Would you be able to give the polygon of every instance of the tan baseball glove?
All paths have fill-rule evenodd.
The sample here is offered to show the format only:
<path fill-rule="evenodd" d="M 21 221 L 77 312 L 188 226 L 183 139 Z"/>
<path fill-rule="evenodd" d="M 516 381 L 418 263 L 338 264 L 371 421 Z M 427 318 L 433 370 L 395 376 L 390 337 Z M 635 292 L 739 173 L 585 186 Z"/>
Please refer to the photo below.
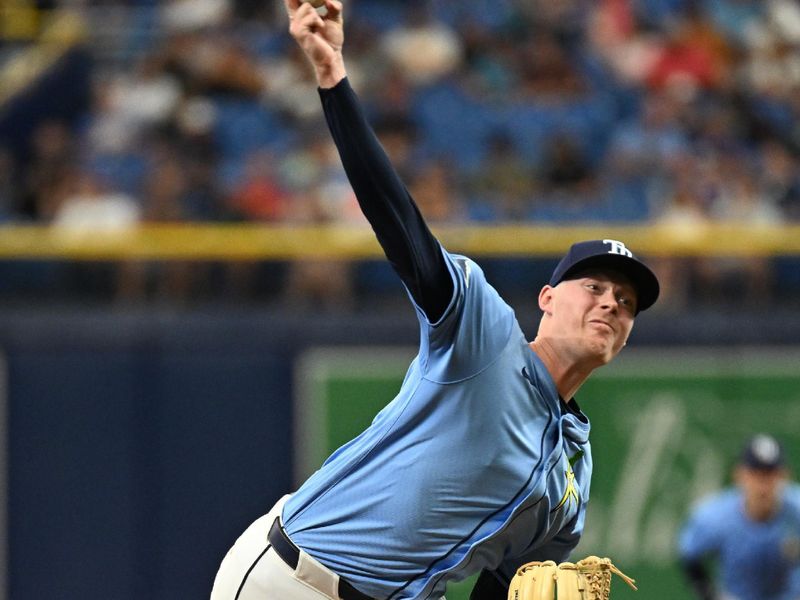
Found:
<path fill-rule="evenodd" d="M 510 584 L 508 595 L 508 600 L 580 600 L 609 600 L 612 573 L 618 575 L 633 589 L 637 590 L 634 580 L 624 574 L 607 558 L 590 556 L 575 563 L 565 562 L 558 564 L 552 561 L 534 561 L 521 566 L 516 572 Z"/>

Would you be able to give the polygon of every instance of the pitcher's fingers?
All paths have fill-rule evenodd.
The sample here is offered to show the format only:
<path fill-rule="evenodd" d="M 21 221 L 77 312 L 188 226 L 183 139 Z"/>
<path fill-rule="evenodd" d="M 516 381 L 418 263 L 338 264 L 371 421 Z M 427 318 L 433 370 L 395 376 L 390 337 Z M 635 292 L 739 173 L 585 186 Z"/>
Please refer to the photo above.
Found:
<path fill-rule="evenodd" d="M 290 33 L 295 36 L 310 30 L 315 30 L 324 27 L 324 20 L 308 2 L 303 2 L 295 13 L 290 25 Z"/>
<path fill-rule="evenodd" d="M 342 3 L 338 0 L 325 0 L 325 5 L 327 9 L 327 14 L 326 18 L 330 20 L 339 21 L 341 20 L 341 18 L 343 7 Z"/>
<path fill-rule="evenodd" d="M 294 14 L 298 9 L 302 3 L 301 0 L 284 0 L 284 4 L 288 15 L 291 19 Z"/>
<path fill-rule="evenodd" d="M 301 1 L 300 5 L 294 15 L 295 19 L 306 20 L 313 18 L 317 18 L 322 19 L 318 12 L 313 6 L 311 2 L 305 2 Z"/>

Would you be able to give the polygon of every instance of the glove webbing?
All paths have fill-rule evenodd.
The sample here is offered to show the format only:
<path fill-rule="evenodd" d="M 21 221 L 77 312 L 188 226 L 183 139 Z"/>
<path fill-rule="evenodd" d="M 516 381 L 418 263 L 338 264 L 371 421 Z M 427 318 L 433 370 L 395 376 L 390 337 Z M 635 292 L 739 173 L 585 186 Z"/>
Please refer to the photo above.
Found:
<path fill-rule="evenodd" d="M 590 587 L 590 592 L 598 594 L 598 597 L 608 597 L 610 590 L 612 574 L 616 574 L 629 586 L 634 590 L 637 590 L 634 579 L 626 575 L 612 563 L 610 559 L 590 556 L 575 563 L 560 563 L 559 568 L 567 570 L 578 570 L 584 575 Z"/>

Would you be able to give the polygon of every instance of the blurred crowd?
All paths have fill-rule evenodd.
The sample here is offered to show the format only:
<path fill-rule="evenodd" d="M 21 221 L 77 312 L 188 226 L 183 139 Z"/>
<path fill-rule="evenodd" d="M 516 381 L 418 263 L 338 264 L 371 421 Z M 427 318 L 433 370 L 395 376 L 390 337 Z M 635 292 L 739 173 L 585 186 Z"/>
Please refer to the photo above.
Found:
<path fill-rule="evenodd" d="M 350 76 L 384 145 L 429 222 L 670 223 L 689 228 L 709 222 L 764 224 L 800 221 L 800 2 L 785 0 L 347 0 L 346 52 Z M 179 221 L 360 222 L 361 217 L 325 128 L 311 70 L 288 36 L 282 2 L 244 0 L 83 0 L 63 2 L 89 23 L 87 50 L 92 55 L 91 106 L 74 119 L 41 119 L 24 149 L 0 148 L 0 214 L 4 220 L 92 228 Z M 359 288 L 358 267 L 344 262 L 287 264 L 210 266 L 128 264 L 114 271 L 114 295 L 127 300 L 153 295 L 189 298 L 211 278 L 231 293 L 250 296 L 266 276 L 280 281 L 280 293 L 293 305 L 349 306 Z M 761 303 L 800 283 L 796 261 L 755 258 L 659 260 L 668 305 L 676 309 L 702 297 L 732 303 Z M 110 13 L 122 23 L 103 22 Z"/>

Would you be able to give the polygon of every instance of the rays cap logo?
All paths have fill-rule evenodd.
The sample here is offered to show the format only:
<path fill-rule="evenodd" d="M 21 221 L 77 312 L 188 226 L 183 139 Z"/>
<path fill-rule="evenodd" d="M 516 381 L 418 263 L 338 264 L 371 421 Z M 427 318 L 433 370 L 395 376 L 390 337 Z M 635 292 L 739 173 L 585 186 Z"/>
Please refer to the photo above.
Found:
<path fill-rule="evenodd" d="M 583 241 L 573 244 L 556 267 L 548 284 L 554 287 L 563 281 L 576 277 L 579 273 L 589 269 L 609 269 L 621 273 L 629 279 L 636 290 L 637 298 L 637 313 L 650 307 L 656 302 L 660 289 L 658 280 L 654 273 L 629 250 L 623 242 L 611 239 Z"/>
<path fill-rule="evenodd" d="M 761 433 L 754 436 L 747 441 L 741 455 L 741 464 L 752 469 L 768 471 L 777 469 L 783 467 L 785 461 L 783 448 L 776 438 L 769 435 Z"/>

